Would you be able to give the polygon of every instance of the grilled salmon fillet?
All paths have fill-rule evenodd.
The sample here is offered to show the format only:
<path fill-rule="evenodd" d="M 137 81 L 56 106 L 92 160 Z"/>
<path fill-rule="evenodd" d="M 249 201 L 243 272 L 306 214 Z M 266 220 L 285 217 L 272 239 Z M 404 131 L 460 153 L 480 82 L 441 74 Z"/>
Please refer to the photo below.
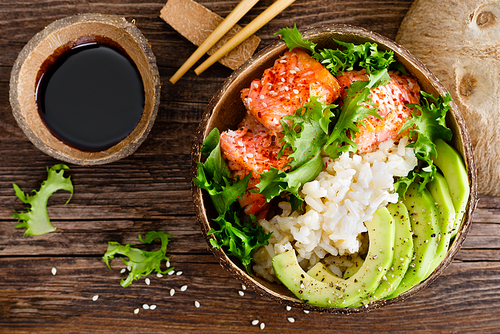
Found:
<path fill-rule="evenodd" d="M 327 69 L 301 49 L 297 48 L 287 52 L 275 62 L 274 66 L 264 71 L 262 78 L 253 80 L 249 88 L 242 90 L 241 96 L 247 110 L 251 114 L 274 135 L 282 131 L 280 120 L 284 117 L 293 113 L 309 100 L 311 95 L 318 96 L 320 101 L 325 101 L 329 104 L 334 102 L 340 96 L 340 86 L 337 80 Z"/>
<path fill-rule="evenodd" d="M 377 148 L 379 144 L 389 139 L 397 141 L 403 137 L 408 135 L 408 131 L 398 133 L 405 121 L 411 117 L 412 110 L 404 105 L 410 103 L 419 104 L 419 96 L 420 88 L 416 80 L 408 76 L 399 74 L 399 72 L 388 71 L 391 78 L 388 84 L 375 88 L 369 96 L 378 106 L 377 112 L 383 119 L 381 120 L 372 116 L 364 120 L 363 123 L 358 125 L 359 131 L 356 135 L 354 140 L 358 147 L 358 153 L 362 153 L 369 152 Z M 352 82 L 360 80 L 369 80 L 364 69 L 360 71 L 348 71 L 336 77 L 343 88 L 341 94 L 345 94 L 345 90 L 349 87 Z"/>

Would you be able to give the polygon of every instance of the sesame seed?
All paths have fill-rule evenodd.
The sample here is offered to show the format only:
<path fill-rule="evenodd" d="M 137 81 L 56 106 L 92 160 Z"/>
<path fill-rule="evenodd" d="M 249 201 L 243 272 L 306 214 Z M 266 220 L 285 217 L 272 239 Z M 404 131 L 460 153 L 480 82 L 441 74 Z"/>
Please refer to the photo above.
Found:
<path fill-rule="evenodd" d="M 246 290 L 246 286 L 242 284 L 242 286 L 241 284 L 242 290 Z"/>
<path fill-rule="evenodd" d="M 173 296 L 175 293 L 175 289 L 172 288 L 170 291 L 170 296 Z"/>
<path fill-rule="evenodd" d="M 261 94 L 260 97 L 260 99 L 265 99 L 265 96 Z"/>
<path fill-rule="evenodd" d="M 186 291 L 188 287 L 187 285 L 183 285 L 180 289 L 180 291 Z"/>
<path fill-rule="evenodd" d="M 290 70 L 290 74 L 295 74 L 298 73 L 294 70 Z"/>
<path fill-rule="evenodd" d="M 265 107 L 267 107 L 267 104 L 264 102 L 261 104 Z"/>
<path fill-rule="evenodd" d="M 289 311 L 293 308 L 290 306 L 286 306 L 286 310 Z"/>
<path fill-rule="evenodd" d="M 287 60 L 282 59 L 281 61 L 280 59 L 280 63 L 287 63 Z"/>
<path fill-rule="evenodd" d="M 254 86 L 256 89 L 260 87 L 259 86 L 257 83 L 254 83 Z"/>
<path fill-rule="evenodd" d="M 150 285 L 150 280 L 151 279 L 147 278 L 145 280 L 146 285 Z"/>
<path fill-rule="evenodd" d="M 166 265 L 167 268 L 170 267 L 170 261 L 168 261 L 167 260 Z"/>
<path fill-rule="evenodd" d="M 285 91 L 288 91 L 289 89 L 289 87 L 288 86 L 284 86 Z"/>
<path fill-rule="evenodd" d="M 199 308 L 200 307 L 200 303 L 197 301 L 195 301 L 194 304 L 196 308 Z"/>
<path fill-rule="evenodd" d="M 93 301 L 97 301 L 97 300 L 99 297 L 99 295 L 94 295 L 92 298 Z"/>
<path fill-rule="evenodd" d="M 280 75 L 281 76 L 286 74 L 286 72 L 281 72 Z"/>
<path fill-rule="evenodd" d="M 52 275 L 56 275 L 57 271 L 57 270 L 54 266 L 51 270 Z"/>
<path fill-rule="evenodd" d="M 296 66 L 296 67 L 294 68 L 297 72 L 301 70 Z"/>
<path fill-rule="evenodd" d="M 299 91 L 297 89 L 293 89 L 293 93 L 295 94 L 299 94 Z"/>
<path fill-rule="evenodd" d="M 168 272 L 168 275 L 172 275 L 176 272 L 173 270 L 172 270 Z"/>
<path fill-rule="evenodd" d="M 301 283 L 300 286 L 300 288 L 304 289 L 305 287 L 303 283 Z"/>
<path fill-rule="evenodd" d="M 242 291 L 238 291 L 238 293 L 240 296 L 244 296 L 244 292 Z"/>
<path fill-rule="evenodd" d="M 265 324 L 262 322 L 260 325 L 260 329 L 263 330 L 265 328 Z"/>
<path fill-rule="evenodd" d="M 178 276 L 182 275 L 183 272 L 181 271 L 179 271 L 175 274 Z"/>
<path fill-rule="evenodd" d="M 310 311 L 305 309 L 302 311 L 306 314 L 309 314 L 310 312 Z"/>
<path fill-rule="evenodd" d="M 152 310 L 156 309 L 157 306 L 153 304 L 153 305 L 150 306 L 150 310 Z"/>
<path fill-rule="evenodd" d="M 296 320 L 292 317 L 288 317 L 287 319 L 290 323 L 294 323 L 295 321 Z"/>
<path fill-rule="evenodd" d="M 158 278 L 162 278 L 164 276 L 160 273 L 156 273 L 158 274 L 156 275 Z"/>
<path fill-rule="evenodd" d="M 285 82 L 285 79 L 283 78 L 280 79 L 282 80 L 280 81 Z"/>
<path fill-rule="evenodd" d="M 147 304 L 144 304 L 142 305 L 143 309 L 147 310 L 151 307 Z"/>
<path fill-rule="evenodd" d="M 253 320 L 252 322 L 252 326 L 253 324 L 254 326 L 258 324 L 259 322 L 259 320 Z"/>
<path fill-rule="evenodd" d="M 122 274 L 125 273 L 126 269 L 127 268 L 122 268 L 124 269 L 121 269 L 120 273 Z"/>
<path fill-rule="evenodd" d="M 134 310 L 134 314 L 138 314 L 140 310 L 141 309 L 137 308 Z"/>
<path fill-rule="evenodd" d="M 131 271 L 132 270 L 130 265 L 128 265 L 127 268 L 128 271 Z"/>

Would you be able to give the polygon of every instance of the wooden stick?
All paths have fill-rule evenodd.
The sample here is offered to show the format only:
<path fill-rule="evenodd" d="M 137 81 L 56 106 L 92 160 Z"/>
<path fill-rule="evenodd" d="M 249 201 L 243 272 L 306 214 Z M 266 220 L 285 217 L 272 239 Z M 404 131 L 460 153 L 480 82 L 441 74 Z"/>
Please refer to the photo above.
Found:
<path fill-rule="evenodd" d="M 186 61 L 169 80 L 174 84 L 217 42 L 260 0 L 242 0 L 226 18 L 221 23 Z"/>
<path fill-rule="evenodd" d="M 209 67 L 241 43 L 280 13 L 296 0 L 278 0 L 269 7 L 245 27 L 237 34 L 198 67 L 195 69 L 195 73 L 198 75 L 205 71 Z"/>

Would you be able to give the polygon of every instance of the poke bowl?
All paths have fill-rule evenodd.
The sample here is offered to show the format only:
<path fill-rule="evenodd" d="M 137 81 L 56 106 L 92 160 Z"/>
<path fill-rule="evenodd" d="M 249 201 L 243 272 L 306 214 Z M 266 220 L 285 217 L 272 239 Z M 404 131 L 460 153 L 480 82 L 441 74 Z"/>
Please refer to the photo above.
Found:
<path fill-rule="evenodd" d="M 389 39 L 359 27 L 336 24 L 308 29 L 300 32 L 295 27 L 279 30 L 283 38 L 256 54 L 230 76 L 210 102 L 203 116 L 192 147 L 193 198 L 198 219 L 209 246 L 221 265 L 244 284 L 259 293 L 286 305 L 315 311 L 348 314 L 367 311 L 402 301 L 426 287 L 446 269 L 465 240 L 477 200 L 475 168 L 470 141 L 465 124 L 447 91 L 430 71 L 405 49 Z"/>

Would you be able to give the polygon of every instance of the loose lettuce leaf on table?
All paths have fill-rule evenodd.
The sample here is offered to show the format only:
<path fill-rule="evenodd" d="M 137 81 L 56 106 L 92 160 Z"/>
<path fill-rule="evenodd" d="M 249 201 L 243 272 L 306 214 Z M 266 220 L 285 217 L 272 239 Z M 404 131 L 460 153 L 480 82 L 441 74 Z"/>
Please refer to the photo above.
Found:
<path fill-rule="evenodd" d="M 55 231 L 56 229 L 51 223 L 47 211 L 47 203 L 50 196 L 55 192 L 59 190 L 65 190 L 70 192 L 70 197 L 65 204 L 69 202 L 73 194 L 73 186 L 70 177 L 64 178 L 64 171 L 70 168 L 63 164 L 57 164 L 50 168 L 47 167 L 48 176 L 47 180 L 43 181 L 39 191 L 33 190 L 34 195 L 30 195 L 21 190 L 17 184 L 13 184 L 16 196 L 23 202 L 30 205 L 27 212 L 14 212 L 13 217 L 18 219 L 20 223 L 15 226 L 17 228 L 26 228 L 25 235 L 40 235 Z"/>
<path fill-rule="evenodd" d="M 108 241 L 108 248 L 103 257 L 103 263 L 104 261 L 111 270 L 109 261 L 113 259 L 116 254 L 122 255 L 128 257 L 129 261 L 122 259 L 122 260 L 126 265 L 132 267 L 126 279 L 122 279 L 120 283 L 122 287 L 126 287 L 132 284 L 133 280 L 138 280 L 142 277 L 150 274 L 154 269 L 158 273 L 165 274 L 173 270 L 175 267 L 170 267 L 165 270 L 161 270 L 160 266 L 162 261 L 169 261 L 169 259 L 166 255 L 166 252 L 169 239 L 173 236 L 162 231 L 158 232 L 154 231 L 149 231 L 144 239 L 139 235 L 139 240 L 143 243 L 149 244 L 156 239 L 161 239 L 161 246 L 159 250 L 155 251 L 147 251 L 131 247 L 135 244 L 128 244 L 124 246 L 116 242 Z"/>

